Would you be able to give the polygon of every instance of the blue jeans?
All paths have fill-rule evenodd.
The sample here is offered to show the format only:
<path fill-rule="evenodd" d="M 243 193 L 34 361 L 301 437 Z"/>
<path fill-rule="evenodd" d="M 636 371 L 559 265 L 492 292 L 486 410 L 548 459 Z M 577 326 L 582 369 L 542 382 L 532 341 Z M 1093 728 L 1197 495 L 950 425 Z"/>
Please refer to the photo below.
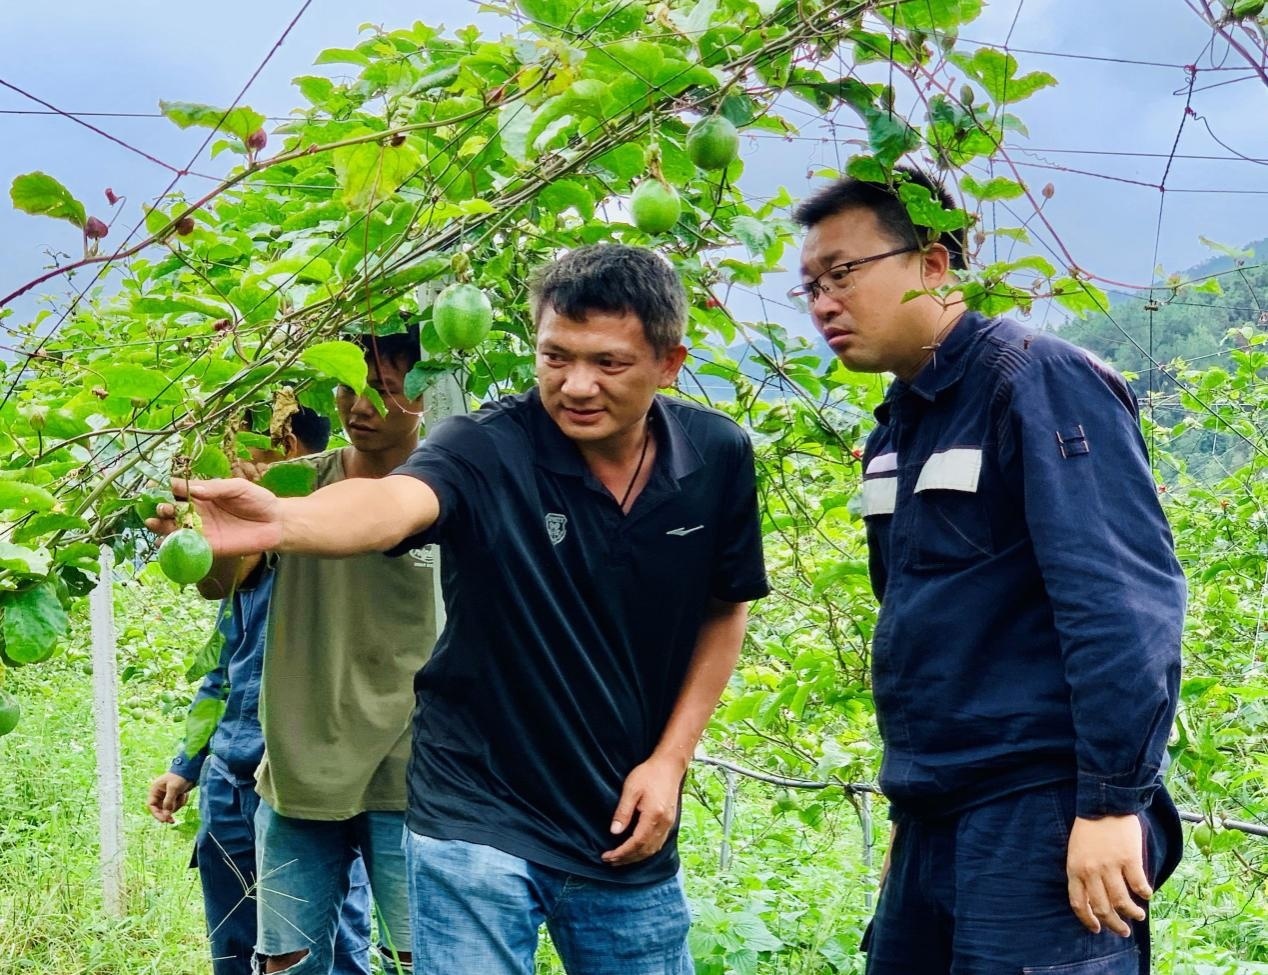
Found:
<path fill-rule="evenodd" d="M 1007 796 L 943 819 L 899 818 L 887 877 L 865 940 L 868 975 L 1023 975 L 1030 972 L 1058 975 L 1136 975 L 1150 971 L 1148 920 L 1132 924 L 1132 935 L 1125 939 L 1105 929 L 1095 935 L 1084 928 L 1069 906 L 1066 869 L 1067 846 L 1075 815 L 1074 784 L 1059 784 Z M 1168 795 L 1159 788 L 1152 806 L 1140 814 L 1143 832 L 1145 871 L 1155 889 L 1174 869 L 1182 845 L 1179 818 Z"/>
<path fill-rule="evenodd" d="M 481 975 L 533 975 L 539 929 L 544 922 L 569 975 L 691 975 L 694 969 L 686 943 L 690 917 L 679 876 L 653 884 L 635 886 L 591 880 L 531 863 L 490 847 L 453 840 L 439 840 L 406 831 L 410 899 L 414 926 L 414 955 L 419 975 L 474 973 Z"/>
<path fill-rule="evenodd" d="M 258 873 L 258 939 L 255 952 L 268 958 L 307 950 L 307 955 L 284 971 L 289 975 L 325 975 L 332 972 L 332 959 L 341 909 L 349 893 L 348 869 L 360 852 L 368 872 L 370 889 L 377 912 L 380 958 L 384 971 L 397 975 L 396 954 L 409 951 L 410 931 L 403 846 L 404 814 L 400 812 L 365 812 L 344 821 L 303 820 L 277 814 L 266 802 L 260 802 L 256 814 Z M 400 972 L 409 972 L 408 965 L 401 965 Z"/>
<path fill-rule="evenodd" d="M 205 762 L 200 779 L 199 797 L 200 827 L 195 842 L 194 860 L 199 870 L 211 950 L 213 975 L 250 975 L 257 936 L 256 897 L 256 843 L 254 819 L 259 799 L 252 780 L 236 776 L 213 756 Z M 335 942 L 333 972 L 337 975 L 369 975 L 370 902 L 367 875 L 359 857 L 352 863 L 349 875 L 350 892 L 344 902 Z"/>

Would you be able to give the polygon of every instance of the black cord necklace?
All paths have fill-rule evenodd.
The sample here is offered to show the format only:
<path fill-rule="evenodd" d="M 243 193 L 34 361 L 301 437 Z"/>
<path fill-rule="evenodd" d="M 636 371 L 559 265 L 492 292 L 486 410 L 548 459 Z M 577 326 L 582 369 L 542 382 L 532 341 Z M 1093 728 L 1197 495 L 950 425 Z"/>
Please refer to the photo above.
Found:
<path fill-rule="evenodd" d="M 638 463 L 623 495 L 620 501 L 620 507 L 623 513 L 626 509 L 626 504 L 638 478 L 646 458 L 650 442 L 651 432 L 651 421 L 645 420 L 646 426 L 645 435 Z"/>

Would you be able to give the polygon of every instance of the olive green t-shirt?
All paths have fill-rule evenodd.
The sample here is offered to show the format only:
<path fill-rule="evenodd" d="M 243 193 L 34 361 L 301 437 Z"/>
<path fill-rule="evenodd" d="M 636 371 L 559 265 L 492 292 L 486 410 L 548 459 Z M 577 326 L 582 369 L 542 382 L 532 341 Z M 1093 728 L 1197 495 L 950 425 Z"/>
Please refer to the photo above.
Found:
<path fill-rule="evenodd" d="M 409 756 L 414 674 L 425 664 L 437 637 L 434 546 L 393 559 L 376 552 L 342 559 L 281 555 L 268 617 L 260 709 L 266 752 L 257 773 L 257 791 L 278 813 L 295 818 L 332 821 L 346 819 L 365 811 L 398 811 L 406 809 L 406 767 Z M 340 449 L 299 460 L 316 468 L 319 488 L 346 478 Z"/>

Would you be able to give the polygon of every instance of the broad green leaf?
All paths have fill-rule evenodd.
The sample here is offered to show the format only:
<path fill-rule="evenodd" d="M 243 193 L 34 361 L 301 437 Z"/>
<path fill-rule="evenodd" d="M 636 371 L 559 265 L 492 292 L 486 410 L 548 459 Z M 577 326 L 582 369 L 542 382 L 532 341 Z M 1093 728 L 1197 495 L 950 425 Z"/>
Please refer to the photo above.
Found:
<path fill-rule="evenodd" d="M 0 480 L 0 511 L 15 511 L 21 514 L 50 511 L 58 504 L 54 495 L 44 488 L 20 481 Z"/>
<path fill-rule="evenodd" d="M 1043 88 L 1058 84 L 1056 78 L 1045 72 L 1033 72 L 1017 77 L 1018 61 L 1013 56 L 992 48 L 979 48 L 972 57 L 961 54 L 951 54 L 950 60 L 965 71 L 967 75 L 980 84 L 993 102 L 1000 105 L 1013 103 L 1024 99 Z"/>
<path fill-rule="evenodd" d="M 218 665 L 225 638 L 221 629 L 217 625 L 196 652 L 185 674 L 186 680 L 192 682 L 200 680 Z M 232 612 L 232 605 L 227 601 L 222 605 L 221 613 L 226 615 Z M 147 565 L 147 569 L 158 569 L 157 562 L 152 562 Z M 159 571 L 159 578 L 167 580 Z"/>
<path fill-rule="evenodd" d="M 895 5 L 882 4 L 877 7 L 877 13 L 899 26 L 909 30 L 932 31 L 949 31 L 977 18 L 982 10 L 984 0 L 902 0 Z"/>
<path fill-rule="evenodd" d="M 593 219 L 595 212 L 595 200 L 592 194 L 580 183 L 574 180 L 560 180 L 549 184 L 543 189 L 538 198 L 548 208 L 557 214 L 571 207 L 587 220 Z"/>
<path fill-rule="evenodd" d="M 100 377 L 110 395 L 114 397 L 152 401 L 168 390 L 171 385 L 171 380 L 161 372 L 134 364 L 104 365 L 95 367 L 95 371 Z"/>
<path fill-rule="evenodd" d="M 1224 293 L 1220 281 L 1216 278 L 1212 277 L 1201 283 L 1189 286 L 1190 293 L 1201 293 L 1217 295 L 1221 295 Z"/>
<path fill-rule="evenodd" d="M 366 66 L 370 64 L 370 58 L 358 51 L 349 49 L 337 48 L 322 50 L 314 60 L 314 64 L 348 63 Z"/>
<path fill-rule="evenodd" d="M 341 201 L 351 209 L 365 209 L 390 196 L 424 167 L 417 151 L 408 144 L 397 147 L 387 146 L 376 143 L 367 143 L 334 150 L 333 161 L 341 190 Z"/>
<path fill-rule="evenodd" d="M 215 129 L 226 132 L 244 140 L 263 126 L 266 117 L 242 105 L 229 110 L 209 105 L 197 103 L 160 101 L 159 106 L 162 113 L 181 128 L 202 127 Z"/>
<path fill-rule="evenodd" d="M 227 705 L 224 699 L 210 697 L 197 699 L 190 708 L 186 718 L 184 749 L 186 757 L 191 759 L 205 748 L 214 734 L 224 714 Z"/>
<path fill-rule="evenodd" d="M 761 256 L 775 239 L 775 230 L 767 223 L 746 215 L 736 216 L 731 225 L 731 231 L 738 240 L 742 242 L 750 253 L 755 256 Z"/>
<path fill-rule="evenodd" d="M 558 29 L 568 25 L 572 17 L 575 5 L 564 0 L 517 0 L 518 5 L 528 19 L 533 22 Z"/>
<path fill-rule="evenodd" d="M 5 594 L 3 598 L 3 618 L 0 622 L 0 631 L 3 635 L 6 653 L 19 662 L 28 663 L 46 659 L 69 630 L 69 621 L 52 582 L 44 581 L 30 588 Z"/>
<path fill-rule="evenodd" d="M 869 143 L 877 159 L 883 166 L 890 167 L 902 156 L 918 147 L 921 142 L 920 135 L 905 119 L 893 112 L 870 108 L 862 114 L 867 124 Z"/>
<path fill-rule="evenodd" d="M 1053 296 L 1062 307 L 1080 316 L 1092 313 L 1102 313 L 1110 308 L 1108 297 L 1098 288 L 1084 281 L 1066 277 L 1053 283 Z"/>
<path fill-rule="evenodd" d="M 1026 190 L 1021 184 L 1013 180 L 1002 177 L 993 177 L 981 183 L 970 175 L 966 174 L 961 176 L 960 183 L 965 192 L 984 202 L 990 201 L 1012 199 L 1022 196 Z"/>
<path fill-rule="evenodd" d="M 403 393 L 406 399 L 415 400 L 429 388 L 437 377 L 452 370 L 452 366 L 426 360 L 422 360 L 414 365 L 405 378 L 403 386 Z"/>
<path fill-rule="evenodd" d="M 31 549 L 21 545 L 0 541 L 0 568 L 21 576 L 32 576 L 41 577 L 47 574 L 50 564 L 50 558 L 44 549 Z"/>
<path fill-rule="evenodd" d="M 312 493 L 316 487 L 317 475 L 316 470 L 307 464 L 287 463 L 280 463 L 269 466 L 258 483 L 279 497 L 301 497 Z"/>
<path fill-rule="evenodd" d="M 927 187 L 913 182 L 904 182 L 898 187 L 899 196 L 906 207 L 911 220 L 917 225 L 929 227 L 938 232 L 961 229 L 970 223 L 969 215 L 964 211 L 959 209 L 947 210 Z"/>
<path fill-rule="evenodd" d="M 303 351 L 300 356 L 301 361 L 341 384 L 359 392 L 365 388 L 368 374 L 364 351 L 356 344 L 345 341 L 330 341 L 317 344 Z"/>
<path fill-rule="evenodd" d="M 66 220 L 82 228 L 88 218 L 83 204 L 75 198 L 65 186 L 52 177 L 42 172 L 37 171 L 17 176 L 11 185 L 10 194 L 14 206 L 20 211 L 34 215 L 43 215 Z"/>
<path fill-rule="evenodd" d="M 193 460 L 191 466 L 192 472 L 197 478 L 206 479 L 228 478 L 233 474 L 231 464 L 225 452 L 215 445 L 204 445 Z"/>
<path fill-rule="evenodd" d="M 1238 248 L 1229 246 L 1200 234 L 1199 240 L 1203 245 L 1223 255 L 1239 261 L 1251 260 L 1255 255 L 1252 248 Z"/>
<path fill-rule="evenodd" d="M 857 180 L 865 182 L 884 183 L 888 181 L 888 171 L 873 156 L 861 155 L 852 157 L 847 164 L 846 170 L 848 175 Z"/>

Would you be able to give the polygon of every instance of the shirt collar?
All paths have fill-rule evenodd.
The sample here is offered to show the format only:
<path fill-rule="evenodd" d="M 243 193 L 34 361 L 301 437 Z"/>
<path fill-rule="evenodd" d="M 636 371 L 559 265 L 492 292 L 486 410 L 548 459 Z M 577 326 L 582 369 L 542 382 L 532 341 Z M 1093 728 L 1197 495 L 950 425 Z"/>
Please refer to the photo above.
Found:
<path fill-rule="evenodd" d="M 969 351 L 975 340 L 990 320 L 976 312 L 970 311 L 964 313 L 942 340 L 930 359 L 910 382 L 895 378 L 882 402 L 874 413 L 882 423 L 887 423 L 894 401 L 910 393 L 930 402 L 961 379 L 969 362 Z"/>
<path fill-rule="evenodd" d="M 576 444 L 566 436 L 541 404 L 540 391 L 535 388 L 526 396 L 529 404 L 529 426 L 537 464 L 559 474 L 583 477 L 589 473 L 589 468 Z M 694 442 L 673 411 L 667 408 L 667 398 L 657 393 L 647 415 L 657 442 L 656 469 L 663 470 L 674 480 L 681 480 L 702 466 L 703 459 Z"/>

